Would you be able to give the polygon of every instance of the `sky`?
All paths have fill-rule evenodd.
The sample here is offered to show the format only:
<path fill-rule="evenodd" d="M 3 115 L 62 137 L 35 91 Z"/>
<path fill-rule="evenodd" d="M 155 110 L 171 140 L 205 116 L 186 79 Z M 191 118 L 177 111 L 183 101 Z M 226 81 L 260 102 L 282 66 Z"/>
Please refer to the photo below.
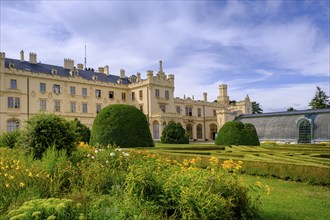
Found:
<path fill-rule="evenodd" d="M 87 67 L 96 69 L 109 64 L 110 74 L 119 75 L 120 69 L 125 69 L 127 77 L 140 71 L 142 78 L 146 78 L 146 70 L 153 70 L 155 74 L 159 69 L 159 61 L 162 60 L 164 72 L 175 76 L 175 97 L 192 97 L 196 100 L 203 100 L 203 92 L 208 92 L 208 101 L 217 100 L 220 84 L 227 84 L 230 100 L 244 100 L 247 94 L 252 101 L 259 103 L 264 112 L 286 111 L 290 107 L 299 110 L 310 109 L 309 103 L 314 96 L 317 86 L 330 95 L 330 31 L 330 0 L 296 0 L 202 1 L 83 1 L 58 1 L 30 1 L 0 0 L 0 51 L 6 53 L 6 57 L 19 59 L 19 51 L 24 50 L 26 60 L 29 52 L 37 53 L 38 62 L 63 66 L 64 58 L 74 59 L 75 65 L 84 62 L 86 44 L 87 60 Z"/>

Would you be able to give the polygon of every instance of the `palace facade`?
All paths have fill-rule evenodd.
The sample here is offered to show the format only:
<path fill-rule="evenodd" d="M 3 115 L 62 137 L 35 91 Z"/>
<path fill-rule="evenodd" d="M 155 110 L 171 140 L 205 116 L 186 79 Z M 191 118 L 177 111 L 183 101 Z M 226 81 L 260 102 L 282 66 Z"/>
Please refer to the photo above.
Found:
<path fill-rule="evenodd" d="M 130 76 L 126 76 L 125 70 L 121 69 L 118 76 L 109 74 L 109 66 L 100 67 L 96 70 L 87 68 L 80 64 L 74 65 L 73 59 L 64 59 L 64 66 L 59 66 L 37 62 L 37 53 L 29 53 L 29 58 L 25 61 L 24 51 L 20 51 L 19 59 L 6 58 L 5 53 L 0 53 L 0 133 L 24 127 L 25 121 L 36 114 L 45 113 L 51 113 L 61 115 L 69 120 L 77 118 L 88 127 L 92 126 L 95 116 L 105 106 L 113 104 L 127 104 L 135 106 L 145 114 L 149 122 L 151 134 L 155 140 L 159 140 L 164 128 L 170 121 L 180 122 L 189 134 L 192 140 L 199 141 L 212 140 L 221 126 L 227 121 L 234 120 L 236 116 L 243 114 L 250 114 L 252 109 L 248 95 L 243 101 L 230 103 L 226 84 L 219 85 L 219 95 L 216 101 L 210 103 L 207 99 L 207 93 L 203 93 L 203 100 L 195 100 L 191 98 L 174 98 L 174 74 L 165 75 L 162 65 L 162 61 L 159 62 L 159 69 L 157 73 L 147 70 L 146 79 L 142 79 L 140 72 Z"/>

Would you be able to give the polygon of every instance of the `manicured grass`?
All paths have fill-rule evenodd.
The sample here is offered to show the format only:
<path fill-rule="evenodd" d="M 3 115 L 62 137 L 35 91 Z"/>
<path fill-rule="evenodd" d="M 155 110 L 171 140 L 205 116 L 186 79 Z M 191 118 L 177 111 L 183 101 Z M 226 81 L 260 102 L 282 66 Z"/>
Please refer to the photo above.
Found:
<path fill-rule="evenodd" d="M 330 215 L 330 187 L 314 186 L 304 183 L 300 183 L 289 181 L 285 181 L 272 178 L 258 177 L 246 175 L 243 175 L 244 184 L 249 185 L 254 184 L 256 181 L 260 181 L 263 185 L 268 185 L 270 188 L 270 192 L 268 196 L 266 193 L 261 194 L 262 207 L 261 215 L 263 219 L 271 220 L 286 219 L 295 220 L 310 219 L 316 220 L 329 219 Z M 251 195 L 255 196 L 254 190 L 250 190 Z"/>

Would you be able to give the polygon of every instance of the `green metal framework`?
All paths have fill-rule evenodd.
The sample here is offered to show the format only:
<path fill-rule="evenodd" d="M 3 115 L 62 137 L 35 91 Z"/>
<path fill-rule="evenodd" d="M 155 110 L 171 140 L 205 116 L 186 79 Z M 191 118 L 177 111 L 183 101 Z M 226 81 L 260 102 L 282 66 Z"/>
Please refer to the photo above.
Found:
<path fill-rule="evenodd" d="M 299 121 L 298 128 L 299 130 L 298 143 L 311 143 L 312 136 L 311 123 L 306 119 L 302 119 Z"/>

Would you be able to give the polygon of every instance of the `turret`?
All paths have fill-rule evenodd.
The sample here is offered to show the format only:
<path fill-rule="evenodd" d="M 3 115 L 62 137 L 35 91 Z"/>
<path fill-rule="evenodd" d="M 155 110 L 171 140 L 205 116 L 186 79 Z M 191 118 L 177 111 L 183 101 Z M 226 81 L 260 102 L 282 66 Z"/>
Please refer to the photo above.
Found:
<path fill-rule="evenodd" d="M 217 97 L 217 101 L 222 104 L 227 104 L 225 105 L 229 104 L 229 96 L 227 94 L 227 85 L 225 84 L 221 84 L 223 85 L 219 85 L 219 92 L 220 96 Z"/>

